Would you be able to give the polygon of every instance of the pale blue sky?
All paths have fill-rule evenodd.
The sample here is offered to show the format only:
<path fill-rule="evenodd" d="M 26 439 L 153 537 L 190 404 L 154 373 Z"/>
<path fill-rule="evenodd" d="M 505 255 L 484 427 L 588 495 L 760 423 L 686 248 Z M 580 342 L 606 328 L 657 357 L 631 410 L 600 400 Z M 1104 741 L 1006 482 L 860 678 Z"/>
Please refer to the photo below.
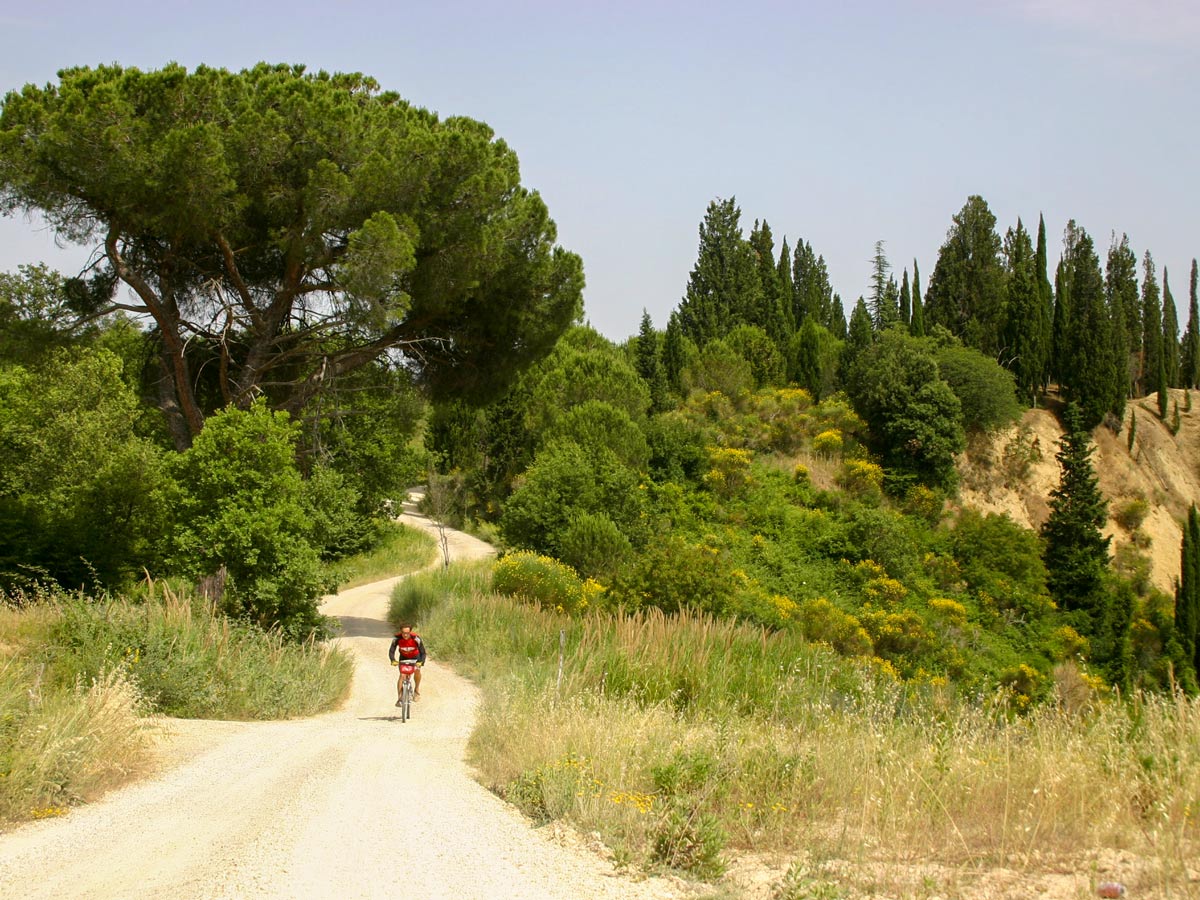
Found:
<path fill-rule="evenodd" d="M 492 4 L 454 0 L 411 2 L 128 2 L 112 4 L 63 0 L 46 8 L 0 0 L 0 91 L 54 80 L 58 68 L 109 62 L 154 69 L 171 60 L 240 69 L 261 60 L 365 72 L 419 106 L 487 121 L 520 155 L 524 184 L 541 191 L 558 225 L 560 242 L 583 257 L 587 279 L 584 314 L 597 329 L 618 341 L 637 331 L 644 307 L 660 329 L 684 293 L 705 208 L 713 198 L 737 196 L 746 233 L 756 218 L 768 220 L 777 240 L 804 238 L 827 259 L 832 282 L 849 307 L 868 287 L 874 243 L 881 239 L 897 274 L 917 258 L 925 286 L 953 215 L 971 194 L 982 194 L 996 215 L 1001 233 L 1021 216 L 1032 231 L 1044 213 L 1054 261 L 1071 217 L 1091 233 L 1103 258 L 1114 229 L 1170 270 L 1172 291 L 1185 317 L 1190 261 L 1200 254 L 1200 118 L 1200 3 L 1195 0 L 918 0 L 817 3 L 746 0 L 737 4 L 645 0 L 574 4 L 521 0 Z M 0 222 L 0 271 L 40 259 L 67 271 L 81 256 L 56 252 L 49 235 L 11 218 Z"/>

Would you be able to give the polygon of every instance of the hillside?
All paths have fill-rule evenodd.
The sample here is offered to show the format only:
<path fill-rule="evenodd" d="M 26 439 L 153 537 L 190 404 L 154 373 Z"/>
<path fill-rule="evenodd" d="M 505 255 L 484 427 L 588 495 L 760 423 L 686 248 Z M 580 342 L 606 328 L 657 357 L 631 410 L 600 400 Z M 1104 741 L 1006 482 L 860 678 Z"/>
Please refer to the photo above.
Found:
<path fill-rule="evenodd" d="M 1181 524 L 1191 503 L 1200 503 L 1200 395 L 1192 395 L 1192 409 L 1185 411 L 1186 399 L 1184 390 L 1171 390 L 1171 401 L 1179 404 L 1180 428 L 1176 435 L 1158 418 L 1156 400 L 1153 395 L 1128 403 L 1121 434 L 1115 435 L 1103 425 L 1092 433 L 1097 448 L 1092 458 L 1109 505 L 1109 521 L 1105 531 L 1113 537 L 1112 551 L 1135 541 L 1149 560 L 1151 582 L 1162 591 L 1173 592 L 1180 566 Z M 971 447 L 960 462 L 962 504 L 988 512 L 1006 513 L 1016 521 L 1037 530 L 1049 515 L 1049 498 L 1059 479 L 1059 469 L 1055 456 L 1063 430 L 1052 411 L 1040 408 L 1027 411 L 1019 424 Z M 1119 525 L 1115 517 L 1125 505 L 1141 498 L 1149 507 L 1143 523 L 1132 535 Z M 1133 416 L 1137 416 L 1133 452 L 1128 449 L 1129 426 Z"/>

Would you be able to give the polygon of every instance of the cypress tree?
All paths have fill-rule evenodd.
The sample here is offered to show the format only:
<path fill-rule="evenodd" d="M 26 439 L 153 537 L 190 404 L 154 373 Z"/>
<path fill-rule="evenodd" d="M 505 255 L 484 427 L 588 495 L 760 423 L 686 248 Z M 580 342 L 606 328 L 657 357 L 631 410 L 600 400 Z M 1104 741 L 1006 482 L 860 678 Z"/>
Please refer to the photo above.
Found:
<path fill-rule="evenodd" d="M 668 389 L 667 380 L 662 363 L 662 355 L 658 333 L 654 329 L 650 315 L 644 308 L 638 337 L 636 341 L 635 367 L 639 375 L 646 383 L 650 391 L 652 413 L 666 410 Z"/>
<path fill-rule="evenodd" d="M 1061 383 L 1070 376 L 1072 362 L 1067 355 L 1072 348 L 1070 340 L 1071 330 L 1073 326 L 1071 305 L 1070 270 L 1064 258 L 1059 260 L 1054 281 L 1054 299 L 1052 329 L 1051 356 L 1048 368 L 1051 379 Z"/>
<path fill-rule="evenodd" d="M 801 320 L 795 320 L 794 301 L 794 284 L 792 274 L 792 254 L 785 237 L 782 245 L 776 268 L 779 290 L 780 300 L 789 332 L 794 332 L 799 326 Z"/>
<path fill-rule="evenodd" d="M 1120 241 L 1113 240 L 1107 257 L 1105 286 L 1114 332 L 1114 351 L 1118 360 L 1123 361 L 1123 370 L 1118 373 L 1126 396 L 1132 396 L 1138 356 L 1141 340 L 1140 307 L 1137 282 L 1137 257 L 1130 248 L 1127 235 L 1123 235 Z"/>
<path fill-rule="evenodd" d="M 1111 321 L 1098 259 L 1090 235 L 1072 221 L 1068 226 L 1067 247 L 1062 263 L 1063 272 L 1060 289 L 1060 302 L 1067 316 L 1059 348 L 1061 357 L 1060 383 L 1067 400 L 1078 404 L 1084 428 L 1089 430 L 1099 424 L 1110 410 L 1124 411 L 1124 389 L 1118 378 Z"/>
<path fill-rule="evenodd" d="M 809 392 L 814 399 L 820 400 L 822 395 L 822 377 L 820 351 L 820 328 L 810 315 L 804 321 L 797 333 L 793 364 L 794 380 Z"/>
<path fill-rule="evenodd" d="M 904 268 L 899 293 L 899 312 L 900 320 L 906 327 L 910 324 L 912 315 L 911 294 L 907 269 Z"/>
<path fill-rule="evenodd" d="M 1154 262 L 1151 253 L 1147 250 L 1143 259 L 1144 271 L 1141 306 L 1141 363 L 1139 369 L 1139 395 L 1145 396 L 1158 386 L 1159 367 L 1163 353 L 1163 333 L 1159 290 Z"/>
<path fill-rule="evenodd" d="M 1198 307 L 1197 288 L 1198 274 L 1197 261 L 1193 259 L 1191 269 L 1190 280 L 1188 320 L 1181 348 L 1181 367 L 1180 382 L 1182 387 L 1192 389 L 1200 386 L 1200 323 L 1200 311 Z"/>
<path fill-rule="evenodd" d="M 1069 402 L 1064 412 L 1065 432 L 1056 456 L 1061 469 L 1059 485 L 1052 491 L 1049 517 L 1040 530 L 1045 543 L 1043 557 L 1047 570 L 1047 585 L 1052 596 L 1062 610 L 1077 613 L 1073 617 L 1086 635 L 1094 637 L 1105 620 L 1102 581 L 1108 559 L 1109 538 L 1103 536 L 1101 530 L 1107 519 L 1107 504 L 1100 490 L 1091 459 L 1090 434 L 1084 426 L 1078 406 Z"/>
<path fill-rule="evenodd" d="M 914 259 L 914 268 L 912 298 L 912 311 L 909 326 L 910 335 L 921 337 L 925 336 L 924 315 L 924 304 L 921 292 L 919 269 L 916 259 Z"/>
<path fill-rule="evenodd" d="M 1029 234 L 1019 219 L 1015 230 L 1010 228 L 1006 235 L 1004 248 L 1008 272 L 1006 308 L 1006 323 L 1002 361 L 1013 373 L 1019 394 L 1026 401 L 1033 401 L 1042 384 L 1046 350 L 1043 345 L 1043 324 L 1041 320 L 1041 299 L 1035 268 L 1034 250 Z"/>
<path fill-rule="evenodd" d="M 872 325 L 872 318 L 864 298 L 860 296 L 852 313 L 841 355 L 840 366 L 844 382 L 847 373 L 860 353 L 872 344 L 874 337 Z"/>
<path fill-rule="evenodd" d="M 683 333 L 701 347 L 710 340 L 721 337 L 740 324 L 758 324 L 752 320 L 761 312 L 762 294 L 754 251 L 742 236 L 740 225 L 740 211 L 734 198 L 711 201 L 699 229 L 700 236 L 697 261 L 690 275 L 685 297 L 677 308 Z"/>
<path fill-rule="evenodd" d="M 1200 516 L 1197 512 L 1197 508 L 1194 503 L 1190 508 L 1184 527 L 1181 548 L 1181 573 L 1176 589 L 1174 614 L 1176 635 L 1181 649 L 1179 679 L 1194 691 L 1200 679 Z"/>
<path fill-rule="evenodd" d="M 963 340 L 964 344 L 994 358 L 998 353 L 1004 321 L 1004 273 L 1001 258 L 1002 242 L 995 230 L 996 219 L 981 196 L 973 195 L 953 218 L 953 223 L 939 252 L 926 294 L 924 314 L 926 327 L 941 324 Z"/>
<path fill-rule="evenodd" d="M 1043 388 L 1048 385 L 1051 375 L 1051 368 L 1055 303 L 1053 288 L 1048 275 L 1048 256 L 1046 230 L 1043 216 L 1039 214 L 1039 222 L 1035 258 L 1035 271 L 1041 299 L 1038 316 L 1041 332 L 1041 344 L 1043 348 L 1043 363 L 1042 384 Z"/>
<path fill-rule="evenodd" d="M 840 340 L 846 340 L 848 329 L 843 303 L 839 294 L 834 293 L 831 298 L 827 329 Z"/>
<path fill-rule="evenodd" d="M 758 276 L 759 290 L 756 306 L 745 310 L 740 323 L 756 325 L 764 330 L 782 351 L 786 350 L 787 340 L 794 327 L 789 327 L 787 322 L 790 318 L 790 296 L 787 302 L 787 313 L 785 317 L 781 287 L 774 252 L 773 236 L 769 224 L 764 220 L 760 223 L 756 220 L 748 241 L 753 253 Z"/>
<path fill-rule="evenodd" d="M 1162 306 L 1163 336 L 1163 353 L 1166 380 L 1169 387 L 1180 387 L 1180 358 L 1178 312 L 1169 286 L 1168 271 L 1164 266 L 1163 275 Z"/>
<path fill-rule="evenodd" d="M 682 394 L 682 383 L 681 376 L 686 363 L 683 328 L 677 311 L 671 311 L 664 337 L 662 352 L 663 373 L 669 389 L 677 394 Z"/>
<path fill-rule="evenodd" d="M 798 328 L 803 323 L 805 316 L 812 315 L 817 323 L 838 335 L 837 320 L 841 319 L 841 336 L 845 335 L 845 322 L 839 299 L 835 301 L 824 257 L 816 254 L 811 245 L 800 239 L 793 252 L 793 318 Z"/>

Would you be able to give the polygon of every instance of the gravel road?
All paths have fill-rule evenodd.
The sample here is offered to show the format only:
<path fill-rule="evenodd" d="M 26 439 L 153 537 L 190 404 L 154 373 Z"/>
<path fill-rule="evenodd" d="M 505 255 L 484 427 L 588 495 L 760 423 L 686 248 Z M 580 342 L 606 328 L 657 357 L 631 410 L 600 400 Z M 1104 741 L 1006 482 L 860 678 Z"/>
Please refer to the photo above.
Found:
<path fill-rule="evenodd" d="M 462 757 L 479 700 L 475 687 L 432 658 L 426 667 L 422 698 L 407 725 L 394 716 L 395 671 L 386 660 L 391 633 L 385 622 L 386 602 L 397 579 L 388 579 L 326 598 L 323 610 L 343 621 L 341 644 L 355 655 L 356 669 L 351 696 L 341 710 L 309 719 L 265 723 L 165 721 L 164 759 L 160 773 L 59 819 L 32 823 L 0 836 L 0 897 L 7 898 L 302 898 L 365 898 L 407 896 L 429 900 L 664 898 L 695 896 L 687 884 L 669 879 L 628 880 L 576 839 L 537 828 L 474 781 Z M 452 559 L 491 554 L 491 547 L 463 534 L 448 534 Z M 429 531 L 430 523 L 409 513 L 402 520 Z"/>

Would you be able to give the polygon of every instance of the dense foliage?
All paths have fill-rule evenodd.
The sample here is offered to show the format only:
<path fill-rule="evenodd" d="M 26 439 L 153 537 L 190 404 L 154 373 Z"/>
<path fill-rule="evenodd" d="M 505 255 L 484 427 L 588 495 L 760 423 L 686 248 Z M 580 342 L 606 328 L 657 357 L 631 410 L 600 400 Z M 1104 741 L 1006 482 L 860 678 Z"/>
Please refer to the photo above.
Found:
<path fill-rule="evenodd" d="M 582 265 L 560 247 L 542 200 L 520 184 L 516 155 L 482 122 L 436 118 L 365 78 L 262 64 L 244 72 L 174 66 L 148 73 L 112 66 L 64 70 L 56 84 L 9 93 L 0 112 L 0 200 L 7 210 L 41 211 L 64 239 L 95 246 L 97 263 L 85 281 L 31 266 L 0 278 L 0 575 L 3 585 L 129 586 L 142 572 L 186 577 L 234 616 L 299 638 L 322 630 L 316 598 L 333 583 L 332 565 L 379 540 L 378 518 L 409 485 L 428 478 L 440 520 L 486 528 L 505 545 L 512 589 L 553 607 L 688 610 L 755 623 L 833 648 L 907 680 L 1003 690 L 1024 702 L 1047 692 L 1057 665 L 1082 658 L 1113 685 L 1166 684 L 1196 647 L 1187 540 L 1177 609 L 1147 588 L 1129 554 L 1111 566 L 1087 443 L 1093 426 L 1119 428 L 1128 395 L 1157 391 L 1165 419 L 1169 389 L 1197 382 L 1196 277 L 1193 266 L 1188 323 L 1181 336 L 1169 280 L 1153 264 L 1115 236 L 1104 263 L 1084 228 L 1070 221 L 1053 273 L 1044 222 L 1034 238 L 1020 220 L 1001 237 L 987 201 L 973 195 L 953 218 L 925 291 L 916 260 L 896 276 L 882 240 L 875 241 L 871 283 L 848 317 L 821 255 L 804 239 L 779 244 L 765 219 L 744 232 L 735 199 L 710 202 L 682 299 L 660 332 L 644 313 L 637 334 L 621 347 L 580 324 Z M 1070 402 L 1051 517 L 1041 535 L 956 506 L 957 463 L 969 440 L 1010 426 L 1026 403 L 1055 403 Z M 587 602 L 552 602 L 554 584 L 590 584 Z"/>
<path fill-rule="evenodd" d="M 385 354 L 399 355 L 438 394 L 483 394 L 498 389 L 521 367 L 544 354 L 580 311 L 582 269 L 578 257 L 554 246 L 556 230 L 540 197 L 520 185 L 517 156 L 486 124 L 462 117 L 440 120 L 359 74 L 306 73 L 303 67 L 261 64 L 239 73 L 201 66 L 190 72 L 176 64 L 151 73 L 113 65 L 62 70 L 58 83 L 8 93 L 0 113 L 0 206 L 42 213 L 62 239 L 95 246 L 99 260 L 87 284 L 78 283 L 71 299 L 78 312 L 131 309 L 153 321 L 162 390 L 156 398 L 180 450 L 201 432 L 206 416 L 229 403 L 245 408 L 260 392 L 295 416 L 332 385 Z"/>

